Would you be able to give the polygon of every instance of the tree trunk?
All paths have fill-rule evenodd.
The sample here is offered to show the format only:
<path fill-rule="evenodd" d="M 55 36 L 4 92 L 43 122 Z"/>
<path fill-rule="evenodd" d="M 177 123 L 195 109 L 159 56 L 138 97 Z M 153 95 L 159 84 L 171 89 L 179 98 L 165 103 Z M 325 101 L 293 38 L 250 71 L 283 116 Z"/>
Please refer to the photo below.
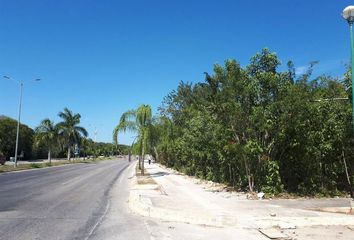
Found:
<path fill-rule="evenodd" d="M 71 158 L 70 157 L 71 152 L 70 147 L 69 145 L 67 155 L 67 159 L 69 162 Z"/>
<path fill-rule="evenodd" d="M 141 170 L 141 157 L 139 154 L 138 159 L 138 169 Z"/>
<path fill-rule="evenodd" d="M 154 150 L 156 157 L 155 161 L 156 159 L 156 162 L 159 162 L 159 155 L 157 150 L 155 146 L 154 145 Z"/>
<path fill-rule="evenodd" d="M 141 172 L 144 177 L 144 155 L 142 155 L 142 162 L 141 166 L 142 164 L 141 168 Z"/>
<path fill-rule="evenodd" d="M 349 187 L 351 198 L 354 198 L 353 190 L 350 177 L 349 175 L 347 166 L 345 157 L 344 148 L 342 148 L 342 157 L 344 165 L 346 175 Z"/>
<path fill-rule="evenodd" d="M 231 185 L 232 181 L 232 175 L 231 164 L 228 164 L 229 168 L 229 182 Z"/>
<path fill-rule="evenodd" d="M 48 153 L 48 159 L 50 165 L 51 163 L 51 151 L 49 148 Z"/>
<path fill-rule="evenodd" d="M 144 146 L 143 144 L 142 151 L 142 165 L 141 172 L 144 177 Z"/>
<path fill-rule="evenodd" d="M 253 192 L 254 182 L 253 176 L 251 174 L 250 169 L 247 162 L 246 158 L 244 156 L 244 159 L 245 169 L 248 181 L 249 188 L 250 192 Z"/>

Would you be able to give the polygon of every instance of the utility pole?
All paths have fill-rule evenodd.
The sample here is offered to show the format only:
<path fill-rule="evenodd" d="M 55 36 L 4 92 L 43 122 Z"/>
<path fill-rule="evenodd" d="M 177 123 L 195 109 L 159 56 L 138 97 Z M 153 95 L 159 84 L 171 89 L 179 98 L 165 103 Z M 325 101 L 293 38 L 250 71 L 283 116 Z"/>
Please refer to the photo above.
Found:
<path fill-rule="evenodd" d="M 18 81 L 14 80 L 19 83 L 20 87 L 19 105 L 18 116 L 17 126 L 16 137 L 15 151 L 14 162 L 14 167 L 17 167 L 18 149 L 19 140 L 20 122 L 21 118 L 22 102 L 22 98 L 23 88 L 24 82 L 22 81 Z M 12 78 L 7 76 L 2 76 L 6 79 L 13 80 Z M 37 81 L 35 82 L 42 80 L 40 79 L 35 79 L 31 81 Z"/>
<path fill-rule="evenodd" d="M 343 10 L 342 14 L 343 18 L 348 22 L 350 30 L 350 36 L 351 56 L 351 70 L 352 90 L 352 133 L 354 138 L 354 38 L 353 33 L 354 13 L 354 6 L 348 6 Z M 348 177 L 351 198 L 353 198 L 354 199 L 353 189 L 351 180 L 348 174 L 347 166 L 346 165 L 345 158 L 343 158 L 343 159 L 345 166 L 346 173 Z"/>
<path fill-rule="evenodd" d="M 19 134 L 20 123 L 21 115 L 22 99 L 23 83 L 24 82 L 20 82 L 20 89 L 19 106 L 18 119 L 17 124 L 16 141 L 15 152 L 14 167 L 17 167 L 18 148 Z"/>

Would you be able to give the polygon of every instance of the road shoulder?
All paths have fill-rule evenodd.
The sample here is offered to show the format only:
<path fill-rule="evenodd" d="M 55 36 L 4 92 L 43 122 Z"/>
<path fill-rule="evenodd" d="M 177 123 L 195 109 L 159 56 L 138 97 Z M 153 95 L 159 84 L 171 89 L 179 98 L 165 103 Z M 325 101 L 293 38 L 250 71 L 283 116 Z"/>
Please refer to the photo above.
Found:
<path fill-rule="evenodd" d="M 245 196 L 232 193 L 222 193 L 210 191 L 202 185 L 196 183 L 187 177 L 156 164 L 145 164 L 147 171 L 156 184 L 133 184 L 130 191 L 129 202 L 129 206 L 132 211 L 143 216 L 154 218 L 167 221 L 178 222 L 219 227 L 232 227 L 241 228 L 264 229 L 276 228 L 285 230 L 326 226 L 338 226 L 351 230 L 354 225 L 354 215 L 316 211 L 316 204 L 322 208 L 327 205 L 340 204 L 340 206 L 346 208 L 350 207 L 350 200 L 342 199 L 331 199 L 318 201 L 318 203 L 314 200 L 310 201 L 312 209 L 306 205 L 310 205 L 302 200 L 283 200 L 279 201 L 275 200 L 247 200 Z"/>

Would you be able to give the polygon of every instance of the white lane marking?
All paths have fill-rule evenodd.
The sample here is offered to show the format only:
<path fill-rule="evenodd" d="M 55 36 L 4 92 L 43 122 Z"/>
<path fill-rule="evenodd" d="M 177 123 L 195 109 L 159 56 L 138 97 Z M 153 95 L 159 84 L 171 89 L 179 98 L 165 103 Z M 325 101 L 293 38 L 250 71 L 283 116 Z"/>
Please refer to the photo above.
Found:
<path fill-rule="evenodd" d="M 92 228 L 89 233 L 85 239 L 86 240 L 88 240 L 92 235 L 100 223 L 102 222 L 103 218 L 107 215 L 110 205 L 110 201 L 108 200 L 104 214 L 103 214 Z"/>
<path fill-rule="evenodd" d="M 103 219 L 107 214 L 110 207 L 110 199 L 108 199 L 108 204 L 107 202 L 106 208 L 104 214 L 103 214 L 92 228 L 89 233 L 85 239 L 86 240 L 87 240 L 91 237 L 98 226 L 103 220 Z M 119 181 L 120 181 L 124 178 L 122 176 L 125 174 L 121 174 L 119 177 Z"/>
<path fill-rule="evenodd" d="M 65 185 L 70 183 L 74 183 L 79 180 L 81 180 L 79 179 L 83 177 L 81 176 L 76 176 L 78 177 L 73 177 L 73 178 L 67 181 L 62 183 L 62 185 Z"/>
<path fill-rule="evenodd" d="M 122 178 L 123 174 L 119 176 L 119 180 L 118 183 L 121 183 L 124 178 L 123 177 Z"/>
<path fill-rule="evenodd" d="M 126 170 L 125 169 L 121 175 L 120 175 L 118 179 L 118 183 L 121 183 L 126 177 L 127 173 L 130 173 L 128 172 L 132 170 L 130 169 L 134 166 L 132 165 L 131 165 L 127 167 Z"/>

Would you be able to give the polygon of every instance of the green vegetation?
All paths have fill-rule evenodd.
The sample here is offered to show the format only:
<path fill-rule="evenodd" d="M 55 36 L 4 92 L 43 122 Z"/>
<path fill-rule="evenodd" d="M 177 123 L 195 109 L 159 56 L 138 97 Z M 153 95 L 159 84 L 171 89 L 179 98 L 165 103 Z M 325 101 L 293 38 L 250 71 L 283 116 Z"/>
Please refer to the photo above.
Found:
<path fill-rule="evenodd" d="M 87 138 L 82 138 L 81 141 L 81 148 L 80 146 L 81 152 L 81 156 L 91 156 L 95 158 L 102 156 L 107 157 L 120 154 L 123 155 L 128 155 L 129 151 L 129 146 L 118 144 L 120 145 L 118 145 L 111 143 L 95 142 L 91 139 Z"/>
<path fill-rule="evenodd" d="M 25 164 L 21 164 L 14 168 L 13 165 L 0 165 L 0 173 L 3 172 L 7 172 L 25 170 L 32 169 L 49 167 L 65 165 L 69 164 L 84 163 L 97 163 L 101 161 L 111 160 L 116 158 L 106 157 L 100 157 L 96 158 L 86 159 L 81 158 L 71 162 L 64 160 L 57 161 L 49 163 L 50 162 L 40 162 Z"/>
<path fill-rule="evenodd" d="M 100 158 L 120 154 L 128 154 L 130 147 L 123 145 L 117 145 L 110 143 L 105 143 L 95 142 L 87 137 L 87 132 L 83 127 L 79 126 L 81 116 L 65 108 L 64 111 L 57 114 L 62 118 L 62 122 L 56 124 L 49 119 L 42 120 L 38 127 L 34 130 L 23 124 L 20 125 L 19 145 L 19 160 L 40 159 L 48 158 L 48 166 L 52 165 L 52 157 L 60 158 L 67 157 L 70 161 L 71 155 L 75 149 L 75 144 L 81 151 L 75 156 L 80 157 Z M 7 160 L 14 155 L 15 147 L 17 121 L 4 116 L 0 116 L 0 157 L 4 156 Z M 40 167 L 36 164 L 32 166 L 21 166 L 19 169 L 35 167 Z"/>
<path fill-rule="evenodd" d="M 249 65 L 243 67 L 234 60 L 227 60 L 224 65 L 215 64 L 213 74 L 205 73 L 205 82 L 192 84 L 181 82 L 176 90 L 167 95 L 159 109 L 160 114 L 153 123 L 150 132 L 147 150 L 161 163 L 190 175 L 217 182 L 225 183 L 235 188 L 251 191 L 264 191 L 270 195 L 284 193 L 307 195 L 335 195 L 345 191 L 349 192 L 350 186 L 353 182 L 354 154 L 354 143 L 351 122 L 351 91 L 350 72 L 346 73 L 343 80 L 324 75 L 313 78 L 312 72 L 316 62 L 310 63 L 305 73 L 297 74 L 293 62 L 288 62 L 286 70 L 280 70 L 280 61 L 275 53 L 265 49 L 251 58 Z"/>
<path fill-rule="evenodd" d="M 51 155 L 52 149 L 54 149 L 59 143 L 59 137 L 60 135 L 59 130 L 60 130 L 59 126 L 54 124 L 54 122 L 48 119 L 45 119 L 41 121 L 40 125 L 36 128 L 35 133 L 36 131 L 36 144 L 39 145 L 41 144 L 45 146 L 48 150 L 48 156 L 49 164 L 51 164 Z"/>
<path fill-rule="evenodd" d="M 14 168 L 13 165 L 4 165 L 0 166 L 0 172 L 6 172 L 24 170 L 38 168 L 42 168 L 46 167 L 57 166 L 67 164 L 69 163 L 66 161 L 61 161 L 59 162 L 52 162 L 51 164 L 47 163 L 37 163 L 21 164 Z"/>
<path fill-rule="evenodd" d="M 151 107 L 148 105 L 142 105 L 137 109 L 128 111 L 122 114 L 119 123 L 115 129 L 113 134 L 113 138 L 116 144 L 118 141 L 118 133 L 123 131 L 124 132 L 127 130 L 135 131 L 138 135 L 137 134 L 137 139 L 134 150 L 139 156 L 140 154 L 139 162 L 138 166 L 141 171 L 142 175 L 144 175 L 144 161 L 141 160 L 145 154 L 149 152 L 150 143 L 152 138 L 151 132 L 153 127 L 152 122 L 152 116 Z"/>
<path fill-rule="evenodd" d="M 64 145 L 67 147 L 67 158 L 70 162 L 71 156 L 71 152 L 74 148 L 75 144 L 78 145 L 81 138 L 81 136 L 87 137 L 88 135 L 86 129 L 80 126 L 77 125 L 80 124 L 81 115 L 77 113 L 78 114 L 75 114 L 71 111 L 69 109 L 65 108 L 63 112 L 59 112 L 58 116 L 62 118 L 62 122 L 58 123 L 59 134 L 62 136 L 65 141 Z"/>
<path fill-rule="evenodd" d="M 7 117 L 2 116 L 0 119 L 0 151 L 8 160 L 10 156 L 14 156 L 15 149 L 16 135 L 17 121 Z M 23 159 L 28 159 L 32 157 L 32 147 L 34 139 L 34 131 L 30 128 L 24 124 L 20 124 L 20 130 L 21 134 L 19 136 L 19 146 L 22 146 L 19 149 L 19 157 L 23 151 Z"/>

